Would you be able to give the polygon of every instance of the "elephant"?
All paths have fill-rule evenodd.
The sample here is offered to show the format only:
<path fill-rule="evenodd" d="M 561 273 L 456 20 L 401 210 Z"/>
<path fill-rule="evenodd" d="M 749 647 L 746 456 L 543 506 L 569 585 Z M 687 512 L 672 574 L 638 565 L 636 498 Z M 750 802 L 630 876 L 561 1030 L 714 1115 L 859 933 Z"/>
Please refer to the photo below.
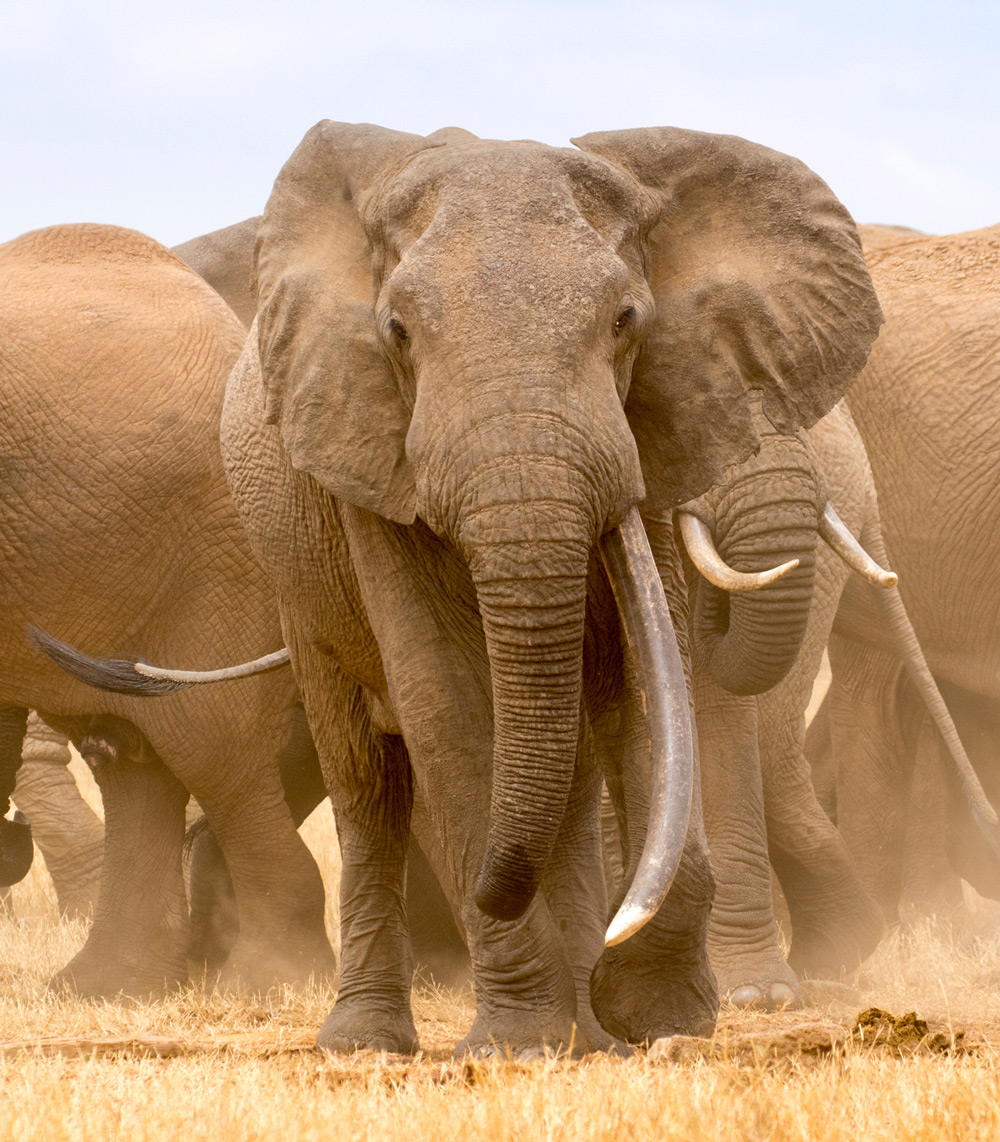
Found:
<path fill-rule="evenodd" d="M 841 403 L 800 441 L 769 430 L 769 448 L 729 471 L 725 482 L 692 508 L 707 522 L 734 562 L 744 563 L 749 545 L 732 542 L 739 532 L 768 537 L 767 558 L 752 560 L 756 566 L 781 557 L 772 537 L 783 532 L 788 554 L 807 562 L 815 550 L 815 586 L 808 570 L 759 595 L 732 595 L 725 603 L 727 624 L 721 635 L 704 622 L 693 669 L 708 842 L 718 885 L 709 932 L 710 957 L 722 993 L 737 1004 L 783 1006 L 799 997 L 798 976 L 786 961 L 774 921 L 768 848 L 773 851 L 795 918 L 792 963 L 812 975 L 836 974 L 855 966 L 873 950 L 883 930 L 881 912 L 859 884 L 843 843 L 815 797 L 802 749 L 803 717 L 848 566 L 827 544 L 819 545 L 815 512 L 803 528 L 799 503 L 806 488 L 810 502 L 829 499 L 840 506 L 854 533 L 877 526 L 877 509 L 866 454 L 845 406 Z M 759 696 L 729 693 L 711 671 L 737 626 L 773 615 L 783 620 L 768 624 L 786 638 L 787 624 L 796 621 L 804 643 L 791 676 Z M 437 978 L 455 982 L 466 974 L 465 944 L 419 846 L 412 841 L 407 860 L 407 913 L 415 958 Z M 175 248 L 242 316 L 252 321 L 257 303 L 251 292 L 253 250 L 261 220 L 259 216 L 197 238 Z M 721 681 L 740 690 L 760 689 L 790 665 L 787 644 L 771 662 L 769 677 L 752 677 L 764 658 L 760 644 L 743 663 L 729 656 L 731 676 Z M 618 826 L 606 797 L 605 878 L 614 887 L 622 878 Z M 708 609 L 710 587 L 686 560 L 694 614 Z M 717 519 L 716 506 L 725 500 L 729 516 Z M 205 893 L 202 912 L 208 918 L 213 906 Z M 316 803 L 326 792 L 313 790 Z"/>
<path fill-rule="evenodd" d="M 586 135 L 571 149 L 481 140 L 454 128 L 427 137 L 324 120 L 309 132 L 278 177 L 258 231 L 254 274 L 257 316 L 227 390 L 221 433 L 229 481 L 255 553 L 277 590 L 284 634 L 337 816 L 343 855 L 341 992 L 317 1039 L 327 1049 L 415 1049 L 403 883 L 410 825 L 460 908 L 471 951 L 478 1009 L 459 1052 L 621 1038 L 633 1043 L 714 1026 L 718 994 L 705 949 L 713 882 L 701 824 L 688 690 L 687 598 L 671 515 L 759 448 L 762 425 L 786 434 L 814 423 L 840 399 L 863 364 L 881 319 L 852 220 L 826 186 L 799 162 L 741 139 L 663 128 Z M 602 771 L 624 830 L 627 873 L 604 946 L 596 802 Z M 794 660 L 800 630 L 772 653 Z"/>
<path fill-rule="evenodd" d="M 1000 611 L 990 566 L 1000 534 L 1000 499 L 994 474 L 999 447 L 995 430 L 1000 413 L 1000 225 L 947 237 L 861 228 L 866 255 L 886 316 L 886 325 L 848 400 L 870 458 L 881 509 L 886 551 L 900 574 L 900 591 L 921 646 L 989 800 L 971 788 L 972 769 L 953 764 L 943 750 L 945 738 L 921 707 L 918 691 L 889 637 L 885 617 L 851 584 L 841 598 L 830 642 L 831 687 L 810 733 L 809 757 L 827 804 L 850 850 L 862 880 L 889 922 L 897 922 L 903 889 L 932 909 L 954 905 L 959 875 L 985 896 L 1000 897 L 995 805 L 1000 804 L 997 720 L 1000 709 Z"/>
<path fill-rule="evenodd" d="M 227 487 L 217 440 L 226 378 L 244 343 L 244 330 L 217 295 L 174 255 L 145 235 L 115 227 L 79 225 L 38 230 L 0 246 L 4 338 L 0 350 L 0 454 L 5 492 L 0 510 L 0 653 L 0 793 L 5 807 L 14 788 L 29 707 L 73 741 L 96 775 L 104 803 L 107 836 L 96 915 L 85 945 L 54 981 L 93 996 L 152 995 L 187 978 L 188 913 L 181 862 L 188 791 L 196 796 L 225 852 L 240 908 L 241 931 L 222 980 L 258 990 L 335 967 L 325 930 L 323 882 L 282 798 L 278 760 L 303 718 L 293 677 L 285 670 L 156 703 L 143 696 L 160 688 L 152 681 L 102 694 L 67 674 L 38 650 L 49 632 L 83 646 L 117 647 L 174 662 L 187 658 L 208 625 L 233 657 L 254 653 L 281 635 L 273 593 L 252 557 Z M 28 826 L 4 821 L 0 841 L 14 840 L 14 857 L 4 848 L 1 864 L 15 864 Z"/>

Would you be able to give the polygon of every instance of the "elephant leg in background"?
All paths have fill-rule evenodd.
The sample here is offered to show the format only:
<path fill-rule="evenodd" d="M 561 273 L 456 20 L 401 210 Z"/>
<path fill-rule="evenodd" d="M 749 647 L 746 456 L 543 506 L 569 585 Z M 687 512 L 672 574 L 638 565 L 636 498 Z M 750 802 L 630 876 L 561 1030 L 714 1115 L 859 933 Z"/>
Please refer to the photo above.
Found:
<path fill-rule="evenodd" d="M 457 924 L 453 910 L 435 872 L 430 859 L 425 853 L 415 834 L 411 834 L 407 858 L 406 905 L 411 946 L 418 976 L 436 984 L 460 989 L 472 982 L 471 963 L 467 946 Z M 414 820 L 418 816 L 414 806 Z"/>
<path fill-rule="evenodd" d="M 952 865 L 951 845 L 961 843 L 963 809 L 967 809 L 942 741 L 929 713 L 924 710 L 915 738 L 912 772 L 909 783 L 901 882 L 900 914 L 912 920 L 927 915 L 957 918 L 961 915 L 963 903 L 961 880 Z M 971 750 L 967 725 L 962 725 L 959 731 L 963 743 Z M 954 719 L 957 710 L 950 696 L 947 703 Z M 998 865 L 995 856 L 986 864 Z"/>
<path fill-rule="evenodd" d="M 277 766 L 266 761 L 279 755 L 284 742 L 275 739 L 264 743 L 262 722 L 234 714 L 232 718 L 215 724 L 216 732 L 203 722 L 196 740 L 179 731 L 170 751 L 171 766 L 199 802 L 222 851 L 235 892 L 239 923 L 237 940 L 219 976 L 222 986 L 264 994 L 273 986 L 299 982 L 335 971 L 336 961 L 325 932 L 325 894 L 318 867 L 298 831 L 282 792 Z M 208 768 L 197 751 L 207 750 L 216 764 Z"/>
<path fill-rule="evenodd" d="M 757 698 L 761 765 L 768 850 L 788 906 L 793 931 L 788 963 L 799 974 L 836 978 L 844 970 L 853 970 L 877 946 L 884 928 L 878 904 L 864 889 L 844 840 L 818 801 L 805 755 L 805 708 L 821 656 L 822 640 L 810 639 L 789 675 L 777 687 Z M 819 622 L 823 605 L 817 603 L 815 619 Z"/>
<path fill-rule="evenodd" d="M 41 852 L 54 885 L 60 912 L 70 918 L 87 918 L 95 913 L 104 849 L 104 824 L 84 799 L 69 768 L 70 755 L 65 736 L 49 728 L 33 712 L 30 717 L 13 799 L 31 822 L 33 838 Z"/>
<path fill-rule="evenodd" d="M 238 940 L 240 928 L 236 899 L 227 865 L 219 844 L 206 819 L 199 813 L 198 819 L 189 825 L 186 842 L 190 852 L 189 883 L 191 926 L 190 961 L 197 967 L 203 965 L 209 973 L 218 973 Z M 290 737 L 279 757 L 279 770 L 286 803 L 297 829 L 328 794 L 304 711 L 299 705 L 293 710 Z"/>
<path fill-rule="evenodd" d="M 860 644 L 834 632 L 829 643 L 832 677 L 828 698 L 832 747 L 837 767 L 837 827 L 846 844 L 863 888 L 878 904 L 887 923 L 898 923 L 910 772 L 907 758 L 912 755 L 901 722 L 900 697 L 906 686 L 903 664 L 894 655 Z M 914 696 L 907 704 L 911 718 L 919 726 L 923 713 Z"/>
<path fill-rule="evenodd" d="M 836 766 L 832 751 L 829 700 L 825 694 L 823 700 L 806 730 L 804 750 L 817 800 L 830 820 L 836 825 Z"/>
<path fill-rule="evenodd" d="M 786 1004 L 796 997 L 798 980 L 783 956 L 774 915 L 758 739 L 758 710 L 756 698 L 729 694 L 703 670 L 696 670 L 694 684 L 705 821 L 717 887 L 709 928 L 709 952 L 721 993 L 738 1005 L 773 1007 Z"/>
<path fill-rule="evenodd" d="M 75 738 L 100 787 L 104 806 L 107 840 L 96 913 L 85 947 L 53 978 L 53 985 L 67 985 L 82 996 L 109 997 L 122 994 L 140 998 L 159 995 L 187 979 L 186 953 L 188 920 L 181 861 L 187 791 L 133 727 L 119 719 L 104 719 L 90 725 L 86 734 Z"/>
<path fill-rule="evenodd" d="M 935 729 L 928 723 L 918 742 L 908 813 L 907 860 L 904 869 L 904 900 L 907 905 L 920 902 L 923 911 L 941 911 L 961 899 L 960 885 L 955 883 L 957 877 L 965 879 L 981 895 L 1000 901 L 1000 860 L 974 825 L 951 762 Z M 995 762 L 1000 754 L 1000 710 L 996 701 L 939 680 L 939 685 L 962 741 L 993 805 L 1000 804 L 1000 773 Z M 933 869 L 924 861 L 919 868 L 925 879 L 918 880 L 913 864 L 928 851 L 936 856 Z M 920 892 L 924 899 L 913 900 Z M 936 871 L 936 879 L 926 876 Z"/>
<path fill-rule="evenodd" d="M 240 917 L 240 935 L 221 976 L 221 983 L 263 993 L 275 984 L 300 981 L 315 972 L 333 970 L 335 961 L 325 934 L 323 889 L 319 873 L 284 804 L 276 766 L 265 761 L 281 752 L 282 720 L 247 717 L 244 710 L 264 707 L 268 694 L 227 683 L 234 707 L 227 717 L 220 717 L 217 695 L 192 690 L 159 703 L 142 704 L 143 732 L 119 719 L 101 719 L 102 725 L 73 729 L 70 719 L 46 719 L 81 740 L 82 752 L 105 762 L 96 771 L 105 801 L 106 845 L 97 915 L 86 944 L 62 977 L 88 994 L 108 996 L 162 990 L 163 982 L 187 978 L 188 920 L 182 869 L 185 806 L 189 791 L 197 797 L 225 854 L 234 885 Z"/>

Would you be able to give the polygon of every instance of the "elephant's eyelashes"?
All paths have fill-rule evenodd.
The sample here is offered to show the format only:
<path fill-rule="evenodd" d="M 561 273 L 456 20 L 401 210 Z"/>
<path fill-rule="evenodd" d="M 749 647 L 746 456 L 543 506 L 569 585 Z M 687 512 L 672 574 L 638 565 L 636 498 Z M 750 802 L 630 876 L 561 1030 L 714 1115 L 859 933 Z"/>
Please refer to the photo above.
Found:
<path fill-rule="evenodd" d="M 408 340 L 408 334 L 402 323 L 397 318 L 391 318 L 387 325 L 387 332 L 391 341 L 398 345 L 405 344 Z"/>
<path fill-rule="evenodd" d="M 627 306 L 619 314 L 614 324 L 614 328 L 616 335 L 620 334 L 632 325 L 636 316 L 636 309 L 632 306 Z"/>

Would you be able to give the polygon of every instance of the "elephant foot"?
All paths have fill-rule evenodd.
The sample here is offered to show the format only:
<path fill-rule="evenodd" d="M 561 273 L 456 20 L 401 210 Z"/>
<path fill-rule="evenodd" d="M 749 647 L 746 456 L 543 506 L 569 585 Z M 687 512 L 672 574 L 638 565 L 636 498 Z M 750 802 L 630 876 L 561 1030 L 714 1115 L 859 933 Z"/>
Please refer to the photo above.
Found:
<path fill-rule="evenodd" d="M 714 956 L 713 963 L 721 997 L 731 1006 L 766 1011 L 773 1011 L 802 1006 L 803 1000 L 799 980 L 776 947 L 769 956 L 739 956 L 723 959 Z"/>
<path fill-rule="evenodd" d="M 790 966 L 801 976 L 838 979 L 844 971 L 852 971 L 875 950 L 885 931 L 885 925 L 881 911 L 872 899 L 860 895 L 846 907 L 836 912 L 831 911 L 818 921 L 810 916 L 792 915 L 793 936 L 788 959 Z"/>
<path fill-rule="evenodd" d="M 571 1019 L 543 1020 L 537 1012 L 526 1011 L 507 1011 L 501 1016 L 487 1017 L 478 1011 L 471 1029 L 455 1048 L 454 1055 L 456 1059 L 469 1057 L 510 1059 L 521 1063 L 544 1058 L 548 1055 L 572 1051 L 576 1055 L 579 1030 Z"/>
<path fill-rule="evenodd" d="M 337 968 L 336 958 L 324 935 L 322 944 L 312 941 L 309 946 L 290 951 L 245 944 L 238 940 L 230 956 L 220 971 L 216 986 L 219 990 L 244 995 L 265 995 L 273 989 L 289 986 L 298 987 L 334 979 Z"/>
<path fill-rule="evenodd" d="M 602 1026 L 614 1036 L 628 1043 L 639 1045 L 674 1035 L 709 1037 L 714 1033 L 719 1007 L 717 982 L 703 948 L 693 952 L 687 960 L 657 963 L 655 957 L 648 961 L 628 949 L 627 943 L 620 947 L 606 948 L 592 972 L 590 988 L 593 1009 Z"/>
<path fill-rule="evenodd" d="M 62 969 L 50 979 L 48 985 L 51 990 L 73 993 L 83 998 L 104 999 L 158 999 L 186 984 L 188 976 L 183 948 L 179 948 L 168 961 L 158 957 L 148 956 L 140 960 L 126 961 L 114 956 L 104 956 L 86 946 Z"/>
<path fill-rule="evenodd" d="M 317 1035 L 317 1047 L 327 1052 L 343 1054 L 368 1049 L 407 1055 L 414 1054 L 420 1049 L 417 1034 L 410 1012 L 388 1012 L 365 1007 L 358 1002 L 345 1001 L 336 1003 Z"/>

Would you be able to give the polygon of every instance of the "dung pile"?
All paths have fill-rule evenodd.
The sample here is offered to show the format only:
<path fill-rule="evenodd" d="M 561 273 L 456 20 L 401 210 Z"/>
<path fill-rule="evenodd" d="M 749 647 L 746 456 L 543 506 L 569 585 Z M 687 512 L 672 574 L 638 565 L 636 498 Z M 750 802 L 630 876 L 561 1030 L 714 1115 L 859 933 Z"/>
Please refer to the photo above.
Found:
<path fill-rule="evenodd" d="M 870 1051 L 900 1057 L 918 1055 L 967 1055 L 975 1053 L 977 1045 L 968 1041 L 964 1031 L 931 1027 L 913 1011 L 898 1017 L 874 1006 L 861 1012 L 852 1022 L 815 1021 L 797 1023 L 779 1030 L 737 1033 L 721 1030 L 710 1040 L 678 1035 L 658 1040 L 649 1048 L 648 1061 L 658 1063 L 689 1063 L 699 1061 L 726 1061 L 740 1065 L 766 1065 L 794 1060 L 815 1061 L 835 1055 Z"/>

